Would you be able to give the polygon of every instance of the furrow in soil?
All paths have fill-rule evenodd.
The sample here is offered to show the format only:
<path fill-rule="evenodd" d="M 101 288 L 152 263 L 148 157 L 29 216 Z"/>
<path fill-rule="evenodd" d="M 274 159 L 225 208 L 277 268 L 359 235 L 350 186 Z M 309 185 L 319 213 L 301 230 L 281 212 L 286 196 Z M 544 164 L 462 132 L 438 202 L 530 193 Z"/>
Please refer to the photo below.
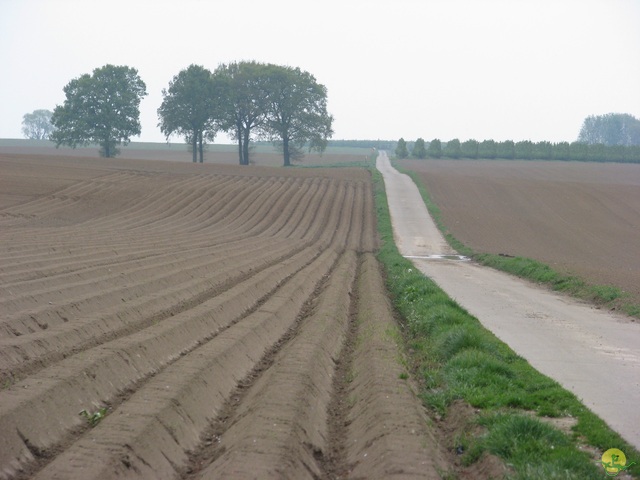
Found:
<path fill-rule="evenodd" d="M 189 478 L 207 479 L 218 478 L 318 478 L 324 475 L 323 466 L 318 460 L 328 448 L 327 410 L 331 397 L 331 388 L 336 362 L 348 331 L 351 291 L 357 268 L 357 256 L 352 250 L 342 255 L 323 290 L 315 300 L 310 314 L 302 320 L 295 335 L 276 354 L 269 368 L 250 384 L 243 395 L 239 395 L 237 405 L 231 403 L 217 422 L 217 427 L 208 438 L 215 440 L 214 448 L 207 454 L 200 454 L 192 463 Z"/>

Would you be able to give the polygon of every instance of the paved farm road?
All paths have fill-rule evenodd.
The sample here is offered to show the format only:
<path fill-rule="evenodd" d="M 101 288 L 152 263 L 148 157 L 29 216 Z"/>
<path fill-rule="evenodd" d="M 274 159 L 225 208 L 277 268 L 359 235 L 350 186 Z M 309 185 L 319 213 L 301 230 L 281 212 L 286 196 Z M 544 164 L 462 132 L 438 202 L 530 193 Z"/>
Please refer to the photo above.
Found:
<path fill-rule="evenodd" d="M 640 448 L 640 334 L 640 325 L 625 318 L 599 310 L 503 273 L 466 261 L 458 261 L 439 258 L 412 258 L 413 263 L 426 275 L 434 280 L 456 301 L 480 320 L 482 324 L 541 372 L 557 381 L 582 399 L 583 403 L 602 418 L 636 448 Z M 400 173 L 392 167 L 386 154 L 382 151 L 377 160 L 377 166 L 384 178 L 396 241 L 400 252 L 406 257 L 423 257 L 452 253 L 427 212 L 416 186 L 408 176 Z"/>

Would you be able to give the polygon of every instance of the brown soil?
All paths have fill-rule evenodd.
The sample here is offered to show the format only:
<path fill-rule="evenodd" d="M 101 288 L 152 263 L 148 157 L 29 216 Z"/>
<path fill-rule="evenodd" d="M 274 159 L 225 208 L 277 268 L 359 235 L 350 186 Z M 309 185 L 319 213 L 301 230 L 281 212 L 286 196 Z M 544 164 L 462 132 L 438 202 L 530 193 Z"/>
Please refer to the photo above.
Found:
<path fill-rule="evenodd" d="M 419 173 L 431 196 L 442 212 L 443 221 L 453 235 L 476 251 L 534 258 L 564 272 L 573 273 L 595 284 L 612 284 L 630 294 L 636 303 L 640 303 L 640 165 L 606 163 L 518 161 L 408 160 L 400 162 L 402 166 Z"/>
<path fill-rule="evenodd" d="M 127 146 L 120 146 L 120 154 L 118 158 L 142 160 L 161 160 L 192 163 L 192 156 L 185 144 L 175 143 L 158 148 L 153 144 L 137 144 L 133 143 Z M 5 155 L 53 156 L 68 158 L 88 158 L 99 159 L 99 152 L 98 147 L 79 147 L 75 149 L 63 146 L 56 148 L 53 146 L 0 146 L 0 154 Z M 365 160 L 364 156 L 352 154 L 322 154 L 304 151 L 302 159 L 293 161 L 294 165 L 302 166 L 359 162 Z M 225 146 L 213 145 L 206 148 L 204 155 L 204 164 L 238 165 L 238 156 L 234 146 Z M 283 165 L 283 158 L 281 154 L 275 153 L 264 153 L 265 146 L 250 152 L 250 164 L 258 166 L 272 166 L 279 167 Z"/>
<path fill-rule="evenodd" d="M 82 479 L 137 478 L 440 478 L 439 472 L 452 471 L 451 445 L 441 442 L 408 381 L 401 379 L 403 368 L 389 304 L 373 252 L 377 247 L 371 180 L 367 171 L 356 169 L 281 169 L 159 161 L 0 154 L 0 478 Z M 107 406 L 107 416 L 92 427 L 78 412 L 95 412 Z"/>

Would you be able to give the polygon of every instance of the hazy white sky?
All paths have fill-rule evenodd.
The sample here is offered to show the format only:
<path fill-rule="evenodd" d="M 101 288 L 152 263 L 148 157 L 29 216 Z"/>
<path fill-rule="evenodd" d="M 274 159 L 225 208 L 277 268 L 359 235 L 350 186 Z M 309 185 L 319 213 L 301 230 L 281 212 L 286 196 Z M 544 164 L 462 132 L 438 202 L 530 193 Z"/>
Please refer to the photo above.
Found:
<path fill-rule="evenodd" d="M 335 139 L 450 139 L 575 141 L 585 116 L 612 112 L 629 113 L 640 118 L 640 0 L 172 0 L 0 0 L 0 138 L 21 138 L 21 116 L 38 108 L 52 109 L 64 101 L 63 87 L 72 79 L 108 63 L 135 67 L 146 84 L 148 93 L 141 105 L 142 135 L 132 140 L 163 141 L 156 114 L 162 100 L 161 91 L 176 73 L 194 62 L 213 70 L 221 63 L 240 60 L 254 60 L 299 67 L 310 72 L 328 88 L 330 114 L 334 114 Z"/>

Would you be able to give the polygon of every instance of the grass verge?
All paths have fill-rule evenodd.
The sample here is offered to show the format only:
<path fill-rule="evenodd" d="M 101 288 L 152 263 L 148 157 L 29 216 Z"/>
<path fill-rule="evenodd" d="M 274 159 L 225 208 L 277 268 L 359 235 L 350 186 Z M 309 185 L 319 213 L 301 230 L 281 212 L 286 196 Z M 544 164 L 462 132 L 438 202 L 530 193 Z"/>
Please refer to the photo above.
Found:
<path fill-rule="evenodd" d="M 417 174 L 409 170 L 404 169 L 394 161 L 394 167 L 403 173 L 409 175 L 417 186 L 428 210 L 439 228 L 451 246 L 461 254 L 468 256 L 482 264 L 549 287 L 553 290 L 565 293 L 580 299 L 588 301 L 604 308 L 620 310 L 632 317 L 640 318 L 640 305 L 627 301 L 628 295 L 618 288 L 610 285 L 593 285 L 575 276 L 563 274 L 536 260 L 523 257 L 508 257 L 492 254 L 475 252 L 470 248 L 458 241 L 447 229 L 443 222 L 440 210 L 431 200 L 426 189 Z"/>
<path fill-rule="evenodd" d="M 389 211 L 381 173 L 373 169 L 378 230 L 382 243 L 378 257 L 385 269 L 388 289 L 401 320 L 414 372 L 421 384 L 421 396 L 425 405 L 441 416 L 446 417 L 448 407 L 459 398 L 481 411 L 476 421 L 485 433 L 466 442 L 462 460 L 467 464 L 475 463 L 485 451 L 498 456 L 510 467 L 515 479 L 601 479 L 605 477 L 603 469 L 589 450 L 581 449 L 584 444 L 594 447 L 601 453 L 613 447 L 623 450 L 631 461 L 639 461 L 640 454 L 560 385 L 537 371 L 481 325 L 479 321 L 446 295 L 435 283 L 415 269 L 409 261 L 400 255 L 394 242 Z M 541 417 L 573 417 L 577 422 L 567 434 L 541 421 Z M 631 468 L 628 473 L 640 479 L 640 469 Z"/>

